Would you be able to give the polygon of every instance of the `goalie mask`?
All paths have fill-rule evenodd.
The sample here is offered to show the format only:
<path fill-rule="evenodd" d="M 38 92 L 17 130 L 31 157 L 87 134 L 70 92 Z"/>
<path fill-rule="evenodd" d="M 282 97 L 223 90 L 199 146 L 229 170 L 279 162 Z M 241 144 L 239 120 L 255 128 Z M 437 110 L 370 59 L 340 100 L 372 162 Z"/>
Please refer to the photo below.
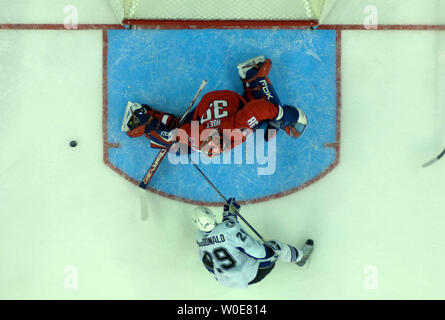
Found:
<path fill-rule="evenodd" d="M 192 218 L 194 224 L 196 228 L 200 230 L 205 232 L 209 232 L 213 230 L 217 224 L 215 215 L 209 208 L 205 207 L 197 207 L 193 209 Z"/>

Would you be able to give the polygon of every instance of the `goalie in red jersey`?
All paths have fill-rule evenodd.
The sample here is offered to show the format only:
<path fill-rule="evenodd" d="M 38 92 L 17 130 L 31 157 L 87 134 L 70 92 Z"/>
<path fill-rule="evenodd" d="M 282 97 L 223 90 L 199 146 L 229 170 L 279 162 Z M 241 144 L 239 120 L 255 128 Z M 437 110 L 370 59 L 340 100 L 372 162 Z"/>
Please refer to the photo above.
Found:
<path fill-rule="evenodd" d="M 247 136 L 258 128 L 261 122 L 267 122 L 267 129 L 283 129 L 289 136 L 299 138 L 307 127 L 307 117 L 301 109 L 286 105 L 282 105 L 268 77 L 272 62 L 263 56 L 259 56 L 241 63 L 237 66 L 244 90 L 243 96 L 229 90 L 212 91 L 204 95 L 194 110 L 187 115 L 182 126 L 177 128 L 180 118 L 174 115 L 156 110 L 145 104 L 129 102 L 126 109 L 122 125 L 122 131 L 132 138 L 144 135 L 150 139 L 152 148 L 169 148 L 176 143 L 190 146 L 193 150 L 202 152 L 209 157 L 216 156 L 233 148 L 246 140 Z M 266 130 L 265 141 L 273 137 L 268 135 Z"/>

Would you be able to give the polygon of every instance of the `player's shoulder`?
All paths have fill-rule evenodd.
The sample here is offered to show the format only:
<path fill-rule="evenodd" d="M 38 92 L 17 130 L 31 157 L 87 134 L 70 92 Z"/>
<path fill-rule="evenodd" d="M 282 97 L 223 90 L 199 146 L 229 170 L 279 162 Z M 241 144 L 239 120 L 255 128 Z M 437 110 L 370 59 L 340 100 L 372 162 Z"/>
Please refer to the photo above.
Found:
<path fill-rule="evenodd" d="M 222 223 L 226 229 L 232 229 L 236 228 L 237 224 L 237 222 L 233 220 L 229 219 L 226 219 L 228 220 L 222 222 Z"/>
<path fill-rule="evenodd" d="M 219 223 L 218 226 L 214 229 L 218 229 L 216 231 L 223 233 L 229 234 L 232 233 L 236 233 L 241 226 L 240 225 L 238 222 L 231 219 L 226 219 Z"/>

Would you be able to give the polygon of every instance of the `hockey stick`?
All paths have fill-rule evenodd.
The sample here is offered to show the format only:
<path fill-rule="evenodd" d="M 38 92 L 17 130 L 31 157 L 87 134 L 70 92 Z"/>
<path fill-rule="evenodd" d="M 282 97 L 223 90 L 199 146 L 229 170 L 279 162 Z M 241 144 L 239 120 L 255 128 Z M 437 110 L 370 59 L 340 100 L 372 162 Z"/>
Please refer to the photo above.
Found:
<path fill-rule="evenodd" d="M 216 187 L 204 173 L 192 160 L 189 154 L 189 159 L 193 165 L 204 178 L 209 184 L 218 194 L 226 203 L 228 203 L 227 199 L 224 196 Z M 260 239 L 264 242 L 265 242 L 264 238 L 249 224 L 239 212 L 235 207 L 235 213 Z"/>
<path fill-rule="evenodd" d="M 148 184 L 159 166 L 162 161 L 166 155 L 169 149 L 162 149 L 158 154 L 147 172 L 143 179 L 140 181 L 139 186 L 141 188 L 146 189 Z M 196 100 L 203 89 L 207 83 L 207 81 L 203 80 L 199 88 L 190 104 L 181 118 L 178 124 L 179 128 L 183 123 L 187 115 L 190 111 Z"/>
<path fill-rule="evenodd" d="M 423 164 L 422 167 L 424 168 L 431 165 L 440 159 L 445 155 L 445 148 L 440 154 L 431 160 Z"/>

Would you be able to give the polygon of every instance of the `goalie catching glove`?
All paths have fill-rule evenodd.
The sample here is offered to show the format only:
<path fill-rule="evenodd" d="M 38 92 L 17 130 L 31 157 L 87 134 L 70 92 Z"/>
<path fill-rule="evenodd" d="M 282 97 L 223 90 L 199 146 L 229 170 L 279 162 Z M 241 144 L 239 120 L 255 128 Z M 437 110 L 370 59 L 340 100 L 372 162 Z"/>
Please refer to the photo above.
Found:
<path fill-rule="evenodd" d="M 170 148 L 176 140 L 176 135 L 170 131 L 176 127 L 178 120 L 176 117 L 170 114 L 156 111 L 146 104 L 142 104 L 132 102 L 128 102 L 125 112 L 121 128 L 121 131 L 126 132 L 128 136 L 133 138 L 141 136 L 145 134 L 151 141 L 151 146 L 154 148 Z"/>

